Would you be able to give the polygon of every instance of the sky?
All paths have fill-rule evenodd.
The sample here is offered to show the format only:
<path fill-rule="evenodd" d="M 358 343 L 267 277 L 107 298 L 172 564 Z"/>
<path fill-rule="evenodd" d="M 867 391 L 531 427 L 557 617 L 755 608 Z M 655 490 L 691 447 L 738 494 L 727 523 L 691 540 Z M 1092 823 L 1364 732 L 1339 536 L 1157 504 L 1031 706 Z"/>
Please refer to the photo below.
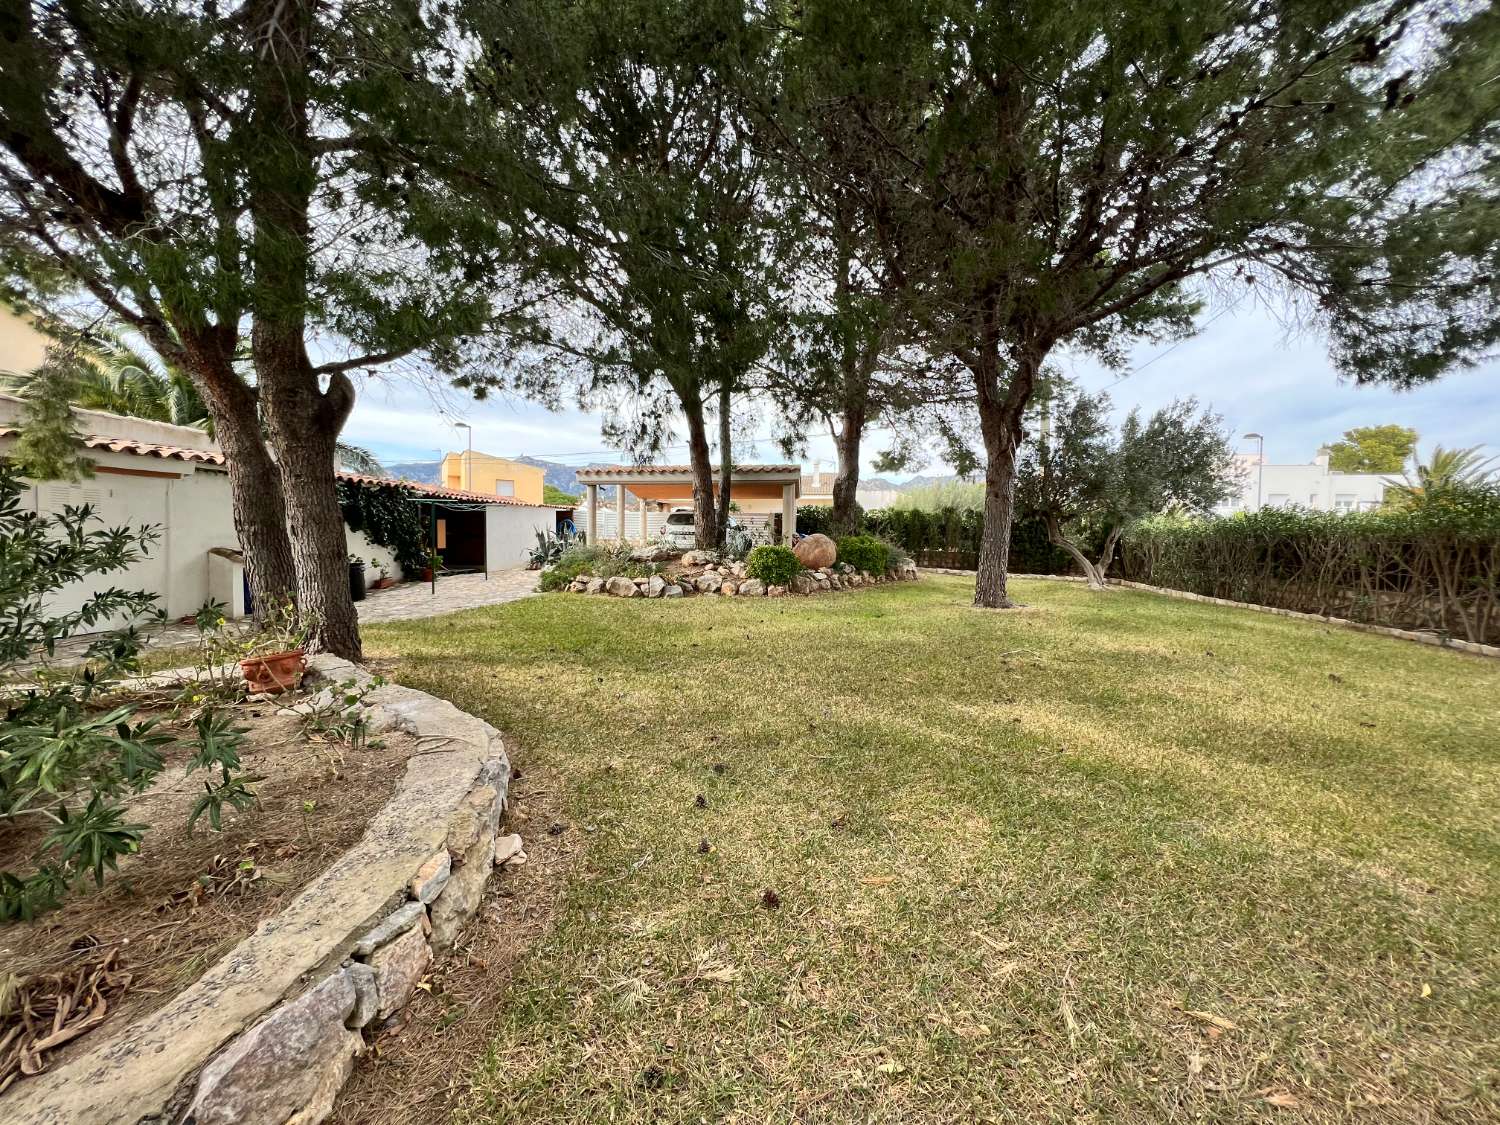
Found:
<path fill-rule="evenodd" d="M 1396 423 L 1417 428 L 1424 455 L 1435 443 L 1449 447 L 1481 445 L 1500 453 L 1500 357 L 1408 393 L 1338 381 L 1321 339 L 1314 334 L 1290 334 L 1264 309 L 1209 308 L 1200 334 L 1175 345 L 1148 344 L 1133 350 L 1129 373 L 1110 371 L 1085 358 L 1062 356 L 1059 365 L 1089 391 L 1107 387 L 1119 417 L 1138 404 L 1146 412 L 1191 394 L 1223 416 L 1240 449 L 1252 450 L 1256 442 L 1239 437 L 1248 431 L 1264 434 L 1267 459 L 1272 464 L 1310 463 L 1319 445 L 1336 440 L 1350 427 Z M 529 455 L 573 465 L 627 460 L 601 439 L 600 417 L 573 408 L 557 414 L 529 402 L 501 399 L 477 402 L 461 391 L 436 392 L 395 374 L 366 381 L 343 439 L 369 448 L 384 462 L 437 459 L 441 450 L 463 449 L 466 437 L 450 420 L 467 421 L 473 428 L 473 448 L 501 456 Z M 811 438 L 804 464 L 832 469 L 835 460 L 830 438 Z M 736 455 L 742 460 L 783 461 L 778 448 L 765 440 L 756 451 Z M 867 460 L 882 448 L 883 433 L 867 436 L 864 476 L 874 475 Z M 940 475 L 951 470 L 935 457 L 914 472 Z M 684 446 L 666 450 L 663 461 L 686 461 Z"/>

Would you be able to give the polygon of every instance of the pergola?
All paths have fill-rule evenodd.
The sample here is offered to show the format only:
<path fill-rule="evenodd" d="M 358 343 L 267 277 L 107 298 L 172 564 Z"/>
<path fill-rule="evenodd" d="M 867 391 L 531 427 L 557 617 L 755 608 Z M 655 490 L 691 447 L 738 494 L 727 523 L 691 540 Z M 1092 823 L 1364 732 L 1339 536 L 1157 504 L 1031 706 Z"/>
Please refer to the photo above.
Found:
<path fill-rule="evenodd" d="M 689 504 L 692 498 L 693 475 L 689 465 L 648 466 L 608 466 L 578 470 L 576 480 L 587 488 L 588 516 L 586 532 L 589 544 L 597 542 L 597 515 L 600 486 L 616 486 L 619 535 L 624 536 L 625 492 L 627 488 L 643 501 L 640 513 L 640 534 L 643 541 L 647 538 L 648 500 L 663 504 Z M 782 534 L 788 542 L 795 532 L 797 499 L 800 495 L 801 467 L 795 464 L 765 465 L 736 465 L 731 472 L 731 496 L 748 499 L 780 499 L 782 510 Z M 716 493 L 721 474 L 717 469 L 713 473 Z"/>

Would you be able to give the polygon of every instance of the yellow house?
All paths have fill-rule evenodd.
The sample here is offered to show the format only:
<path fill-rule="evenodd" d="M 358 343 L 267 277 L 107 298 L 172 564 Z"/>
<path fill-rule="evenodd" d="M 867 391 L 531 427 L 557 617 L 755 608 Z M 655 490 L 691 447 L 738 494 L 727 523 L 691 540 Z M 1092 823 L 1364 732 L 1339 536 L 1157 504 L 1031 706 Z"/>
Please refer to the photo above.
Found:
<path fill-rule="evenodd" d="M 42 364 L 47 346 L 54 342 L 52 338 L 35 327 L 30 317 L 17 313 L 7 306 L 0 304 L 0 372 L 28 373 Z"/>
<path fill-rule="evenodd" d="M 543 501 L 544 470 L 536 466 L 475 451 L 445 453 L 441 467 L 441 483 L 448 488 L 492 495 L 511 497 L 526 503 L 540 505 Z"/>

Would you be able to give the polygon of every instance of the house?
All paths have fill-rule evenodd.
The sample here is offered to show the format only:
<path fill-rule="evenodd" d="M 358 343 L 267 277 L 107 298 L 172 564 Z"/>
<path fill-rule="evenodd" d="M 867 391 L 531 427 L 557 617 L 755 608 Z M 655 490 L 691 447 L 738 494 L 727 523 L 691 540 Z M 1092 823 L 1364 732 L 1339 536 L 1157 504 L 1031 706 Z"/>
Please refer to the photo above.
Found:
<path fill-rule="evenodd" d="M 528 504 L 542 505 L 545 472 L 543 468 L 473 450 L 445 453 L 440 469 L 440 481 L 448 488 L 494 496 L 509 497 Z"/>
<path fill-rule="evenodd" d="M 47 347 L 54 342 L 52 338 L 35 326 L 31 318 L 0 303 L 0 372 L 21 374 L 31 372 L 42 364 Z"/>
<path fill-rule="evenodd" d="M 1223 516 L 1238 511 L 1254 511 L 1264 507 L 1301 507 L 1313 510 L 1345 512 L 1371 510 L 1381 506 L 1391 478 L 1389 474 L 1347 473 L 1332 470 L 1329 465 L 1329 450 L 1321 447 L 1312 463 L 1304 464 L 1273 465 L 1265 462 L 1261 453 L 1236 453 L 1234 459 L 1237 490 L 1214 510 Z"/>
<path fill-rule="evenodd" d="M 225 458 L 215 441 L 200 429 L 76 408 L 75 425 L 95 466 L 95 477 L 78 482 L 44 481 L 33 483 L 21 503 L 36 512 L 59 512 L 66 506 L 88 504 L 106 526 L 156 525 L 162 534 L 154 549 L 126 572 L 96 577 L 92 583 L 155 591 L 169 618 L 191 615 L 210 598 L 225 605 L 234 617 L 245 612 L 246 594 Z M 491 571 L 524 565 L 538 532 L 555 530 L 557 509 L 516 499 L 340 472 L 339 479 L 366 487 L 402 489 L 418 512 L 447 569 Z M 398 578 L 403 576 L 390 549 L 374 543 L 362 532 L 346 529 L 348 553 Z M 0 395 L 0 456 L 8 452 L 18 434 L 23 402 L 15 396 Z M 82 584 L 61 594 L 51 605 L 62 610 L 75 608 L 95 590 Z"/>

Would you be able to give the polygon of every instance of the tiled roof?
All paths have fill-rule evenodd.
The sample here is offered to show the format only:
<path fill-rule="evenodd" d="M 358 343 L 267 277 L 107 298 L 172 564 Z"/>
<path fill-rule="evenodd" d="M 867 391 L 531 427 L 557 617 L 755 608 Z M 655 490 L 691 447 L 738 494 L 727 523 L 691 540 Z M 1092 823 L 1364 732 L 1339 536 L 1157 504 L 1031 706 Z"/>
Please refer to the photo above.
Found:
<path fill-rule="evenodd" d="M 89 435 L 80 439 L 86 448 L 111 452 L 223 466 L 228 462 L 222 452 L 147 443 L 131 439 L 113 438 L 101 435 Z M 399 486 L 419 494 L 439 499 L 527 507 L 554 507 L 550 505 L 533 505 L 519 499 L 451 489 L 423 483 L 344 472 L 337 472 L 338 479 L 376 486 Z M 17 437 L 20 431 L 14 427 L 0 428 L 0 438 Z"/>
<path fill-rule="evenodd" d="M 579 477 L 614 477 L 635 478 L 658 476 L 690 474 L 692 469 L 691 465 L 645 465 L 641 466 L 597 466 L 577 470 Z M 760 474 L 775 475 L 801 475 L 800 466 L 795 464 L 753 464 L 735 466 L 733 472 L 735 476 Z M 719 470 L 716 465 L 713 473 L 718 474 Z"/>
<path fill-rule="evenodd" d="M 100 435 L 89 435 L 82 438 L 82 442 L 86 448 L 121 453 L 208 464 L 225 465 L 225 457 L 221 452 L 143 442 L 131 439 L 116 438 Z M 17 427 L 0 428 L 0 437 L 17 437 L 20 432 Z"/>

